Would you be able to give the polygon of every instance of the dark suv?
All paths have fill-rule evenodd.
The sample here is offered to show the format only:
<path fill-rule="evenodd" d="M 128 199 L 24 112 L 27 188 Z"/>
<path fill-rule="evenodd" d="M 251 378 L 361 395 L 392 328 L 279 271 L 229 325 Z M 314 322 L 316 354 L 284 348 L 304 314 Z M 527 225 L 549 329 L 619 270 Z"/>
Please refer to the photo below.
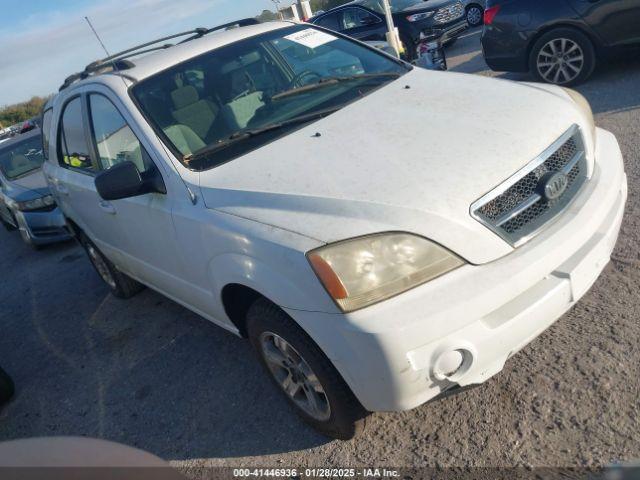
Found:
<path fill-rule="evenodd" d="M 451 43 L 468 27 L 465 7 L 460 0 L 430 0 L 426 2 L 422 0 L 389 0 L 395 24 L 399 31 L 401 39 L 407 51 L 406 55 L 408 60 L 415 60 L 417 53 L 417 47 L 421 40 L 432 35 L 441 35 L 444 43 Z M 363 41 L 386 41 L 387 27 L 383 8 L 381 0 L 356 0 L 347 4 L 330 10 L 310 19 L 309 22 Z"/>
<path fill-rule="evenodd" d="M 537 80 L 567 86 L 574 85 L 584 81 L 591 75 L 599 59 L 626 53 L 637 54 L 640 48 L 640 0 L 488 0 L 482 42 L 485 59 L 491 69 L 501 71 L 530 72 Z"/>

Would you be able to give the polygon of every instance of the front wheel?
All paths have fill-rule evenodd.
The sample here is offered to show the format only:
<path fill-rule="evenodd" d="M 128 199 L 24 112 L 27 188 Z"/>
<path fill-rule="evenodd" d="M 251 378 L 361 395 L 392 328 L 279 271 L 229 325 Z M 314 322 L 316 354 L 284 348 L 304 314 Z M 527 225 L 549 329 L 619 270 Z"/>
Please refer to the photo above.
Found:
<path fill-rule="evenodd" d="M 247 328 L 250 340 L 268 374 L 283 393 L 299 415 L 309 424 L 322 433 L 332 438 L 347 440 L 354 438 L 363 431 L 367 414 L 330 361 L 308 335 L 281 309 L 265 299 L 258 299 L 250 308 L 247 314 Z"/>
<path fill-rule="evenodd" d="M 125 299 L 131 298 L 142 290 L 144 286 L 135 280 L 122 273 L 118 269 L 110 260 L 106 258 L 94 243 L 83 234 L 80 239 L 81 244 L 85 250 L 93 266 L 102 279 L 107 285 L 114 296 L 118 298 Z"/>
<path fill-rule="evenodd" d="M 594 71 L 596 64 L 595 48 L 589 38 L 579 31 L 571 28 L 558 28 L 544 34 L 536 41 L 532 48 L 529 61 L 530 70 L 533 76 L 539 81 L 545 82 L 562 86 L 572 86 L 586 81 Z"/>

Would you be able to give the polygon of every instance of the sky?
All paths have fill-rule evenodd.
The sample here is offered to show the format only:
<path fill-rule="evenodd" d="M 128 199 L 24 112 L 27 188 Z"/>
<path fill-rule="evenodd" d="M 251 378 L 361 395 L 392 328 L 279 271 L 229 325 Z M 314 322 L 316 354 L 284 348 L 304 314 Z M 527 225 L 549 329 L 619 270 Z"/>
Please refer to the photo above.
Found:
<path fill-rule="evenodd" d="M 237 19 L 255 16 L 265 9 L 273 9 L 272 0 L 0 0 L 0 106 L 24 101 L 35 95 L 43 96 L 56 92 L 67 76 L 84 69 L 87 64 L 106 55 L 84 19 L 88 16 L 111 54 L 149 40 L 199 27 L 213 26 Z"/>

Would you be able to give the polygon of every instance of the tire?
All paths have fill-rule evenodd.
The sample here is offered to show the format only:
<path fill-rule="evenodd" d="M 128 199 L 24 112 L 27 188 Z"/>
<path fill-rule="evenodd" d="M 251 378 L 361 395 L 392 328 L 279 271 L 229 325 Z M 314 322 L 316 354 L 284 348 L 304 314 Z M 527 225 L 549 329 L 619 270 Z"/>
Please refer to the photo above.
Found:
<path fill-rule="evenodd" d="M 537 81 L 564 86 L 574 86 L 587 80 L 593 72 L 596 66 L 596 54 L 594 46 L 590 39 L 578 30 L 570 28 L 558 28 L 544 34 L 536 41 L 531 50 L 529 61 L 529 68 L 531 73 Z"/>
<path fill-rule="evenodd" d="M 91 240 L 84 235 L 80 236 L 80 242 L 87 254 L 95 270 L 109 288 L 112 294 L 116 297 L 122 299 L 129 299 L 144 289 L 144 286 L 140 283 L 121 272 L 117 268 L 111 261 L 104 256 Z"/>
<path fill-rule="evenodd" d="M 247 312 L 247 330 L 250 342 L 256 351 L 260 361 L 270 377 L 304 421 L 326 436 L 341 440 L 350 440 L 364 431 L 367 413 L 330 361 L 313 341 L 284 311 L 269 301 L 261 298 L 253 303 Z M 288 384 L 298 388 L 294 398 L 284 390 L 283 378 L 292 379 Z M 317 410 L 315 415 L 309 412 L 309 408 L 300 406 L 312 404 L 308 400 L 310 395 L 316 399 Z M 286 355 L 272 342 L 277 338 L 280 345 L 282 339 L 287 344 Z M 291 358 L 288 365 L 296 364 L 291 368 L 284 367 L 281 361 L 275 364 L 275 358 L 286 361 Z M 271 354 L 267 355 L 265 348 L 270 349 Z M 311 389 L 311 383 L 316 387 Z"/>
<path fill-rule="evenodd" d="M 467 7 L 466 16 L 468 25 L 473 28 L 483 25 L 484 21 L 483 14 L 484 16 L 484 10 L 482 6 L 476 4 L 472 4 Z"/>
<path fill-rule="evenodd" d="M 5 371 L 0 368 L 0 405 L 1 405 L 9 401 L 9 399 L 13 396 L 15 391 L 15 387 L 13 381 Z"/>

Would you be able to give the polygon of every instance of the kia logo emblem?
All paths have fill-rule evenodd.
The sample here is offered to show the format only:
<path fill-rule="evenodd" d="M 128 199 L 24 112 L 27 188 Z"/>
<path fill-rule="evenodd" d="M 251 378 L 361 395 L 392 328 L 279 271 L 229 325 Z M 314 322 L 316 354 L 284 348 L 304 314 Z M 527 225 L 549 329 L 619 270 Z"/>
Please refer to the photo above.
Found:
<path fill-rule="evenodd" d="M 569 184 L 569 179 L 566 174 L 559 172 L 553 173 L 551 172 L 543 177 L 540 182 L 539 185 L 540 194 L 548 201 L 552 201 L 561 197 L 567 189 Z"/>

